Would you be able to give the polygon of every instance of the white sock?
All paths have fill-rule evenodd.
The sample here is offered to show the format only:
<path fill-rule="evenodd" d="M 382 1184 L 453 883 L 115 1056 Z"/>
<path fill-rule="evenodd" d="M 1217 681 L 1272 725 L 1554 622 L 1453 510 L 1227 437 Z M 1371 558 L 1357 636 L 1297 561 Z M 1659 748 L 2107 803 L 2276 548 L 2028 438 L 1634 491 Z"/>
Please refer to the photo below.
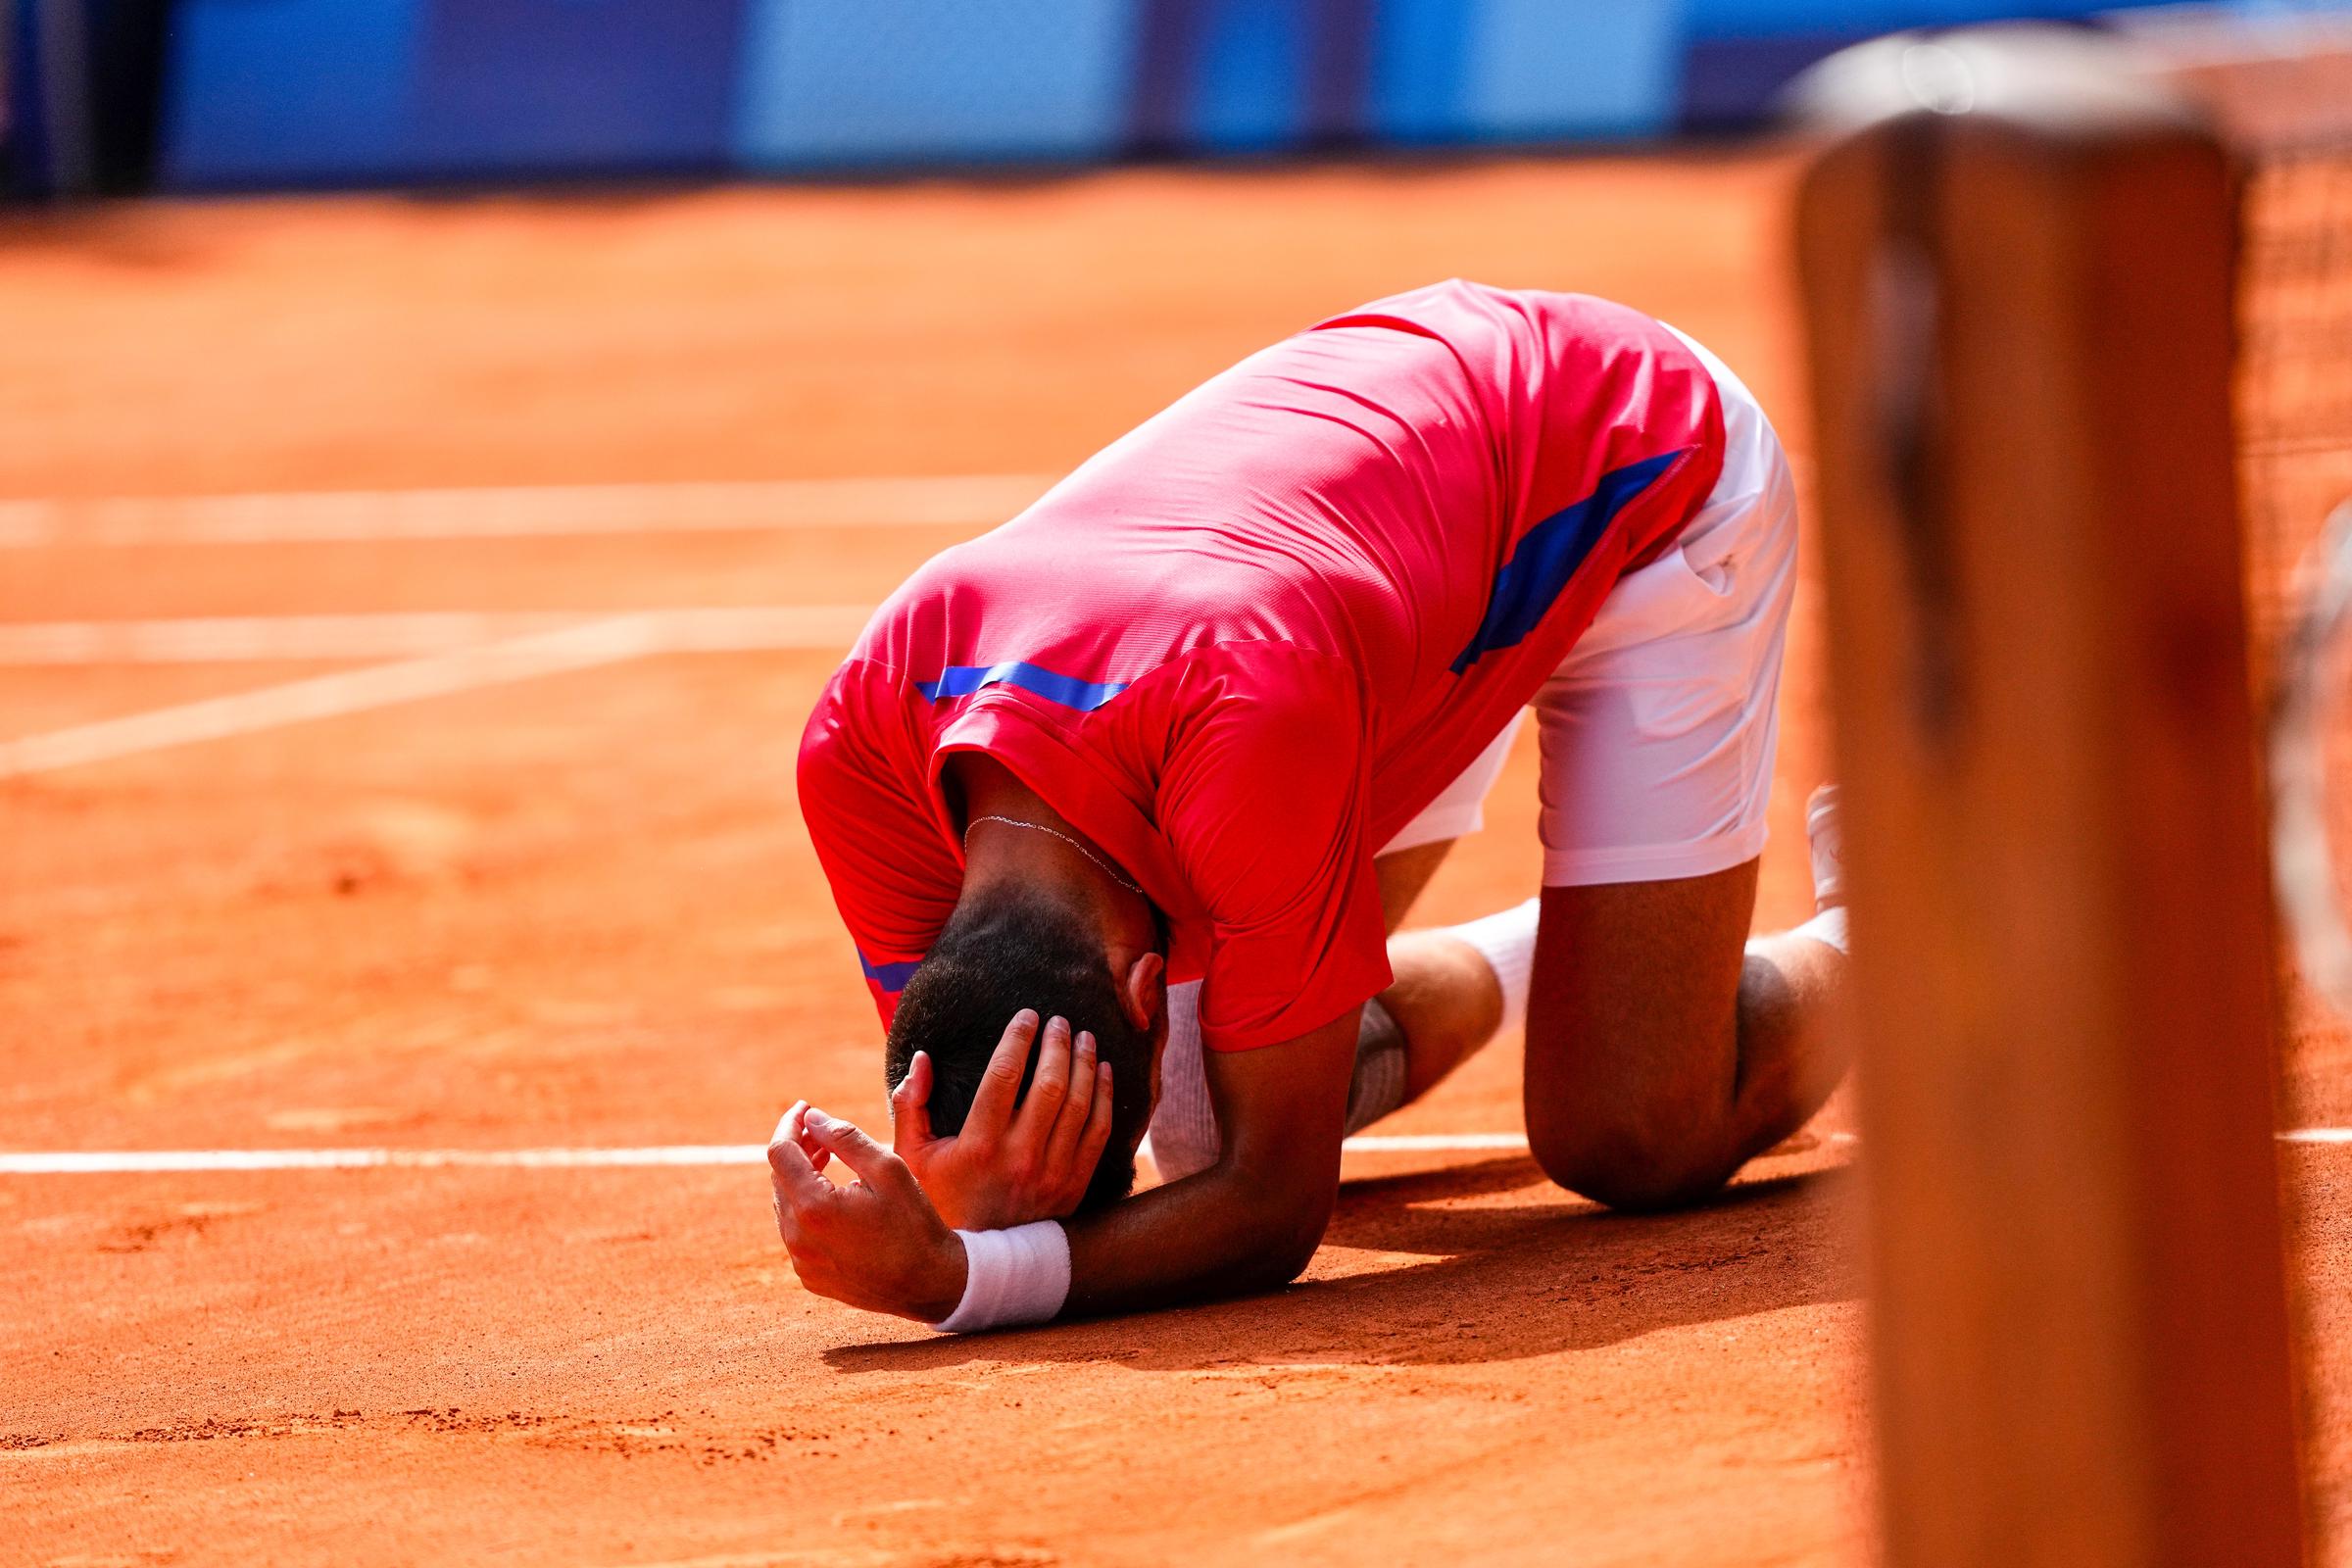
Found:
<path fill-rule="evenodd" d="M 1845 907 L 1840 796 L 1837 785 L 1826 784 L 1816 789 L 1808 802 L 1806 819 L 1812 871 L 1818 913 L 1790 933 L 1822 943 L 1844 955 L 1849 953 L 1847 916 Z"/>
<path fill-rule="evenodd" d="M 1806 816 L 1811 874 L 1819 909 L 1844 905 L 1844 876 L 1842 862 L 1842 832 L 1840 795 L 1835 784 L 1818 787 L 1809 800 Z"/>
<path fill-rule="evenodd" d="M 1788 934 L 1807 938 L 1828 946 L 1844 955 L 1849 954 L 1847 911 L 1841 904 L 1822 911 L 1806 922 L 1792 929 Z"/>
<path fill-rule="evenodd" d="M 1540 899 L 1531 899 L 1520 905 L 1466 923 L 1443 929 L 1443 933 L 1467 943 L 1485 958 L 1500 986 L 1503 1002 L 1502 1030 L 1520 1028 L 1525 1021 L 1540 909 Z"/>
<path fill-rule="evenodd" d="M 1168 1035 L 1160 1065 L 1158 1095 L 1149 1134 L 1149 1152 L 1162 1182 L 1173 1182 L 1214 1165 L 1222 1146 L 1207 1086 L 1199 1020 L 1200 981 L 1168 986 L 1166 997 Z"/>
<path fill-rule="evenodd" d="M 1167 988 L 1168 1039 L 1162 1055 L 1157 1099 L 1145 1149 L 1162 1182 L 1176 1181 L 1213 1165 L 1221 1152 L 1221 1136 L 1207 1085 L 1199 1023 L 1200 982 L 1189 982 Z M 1397 1024 L 1376 999 L 1365 1003 L 1348 1106 L 1346 1132 L 1351 1135 L 1398 1107 L 1403 1099 L 1408 1059 L 1406 1042 Z"/>
<path fill-rule="evenodd" d="M 1403 1104 L 1409 1070 L 1409 1047 L 1401 1029 L 1377 997 L 1364 1004 L 1344 1131 L 1351 1137 Z"/>

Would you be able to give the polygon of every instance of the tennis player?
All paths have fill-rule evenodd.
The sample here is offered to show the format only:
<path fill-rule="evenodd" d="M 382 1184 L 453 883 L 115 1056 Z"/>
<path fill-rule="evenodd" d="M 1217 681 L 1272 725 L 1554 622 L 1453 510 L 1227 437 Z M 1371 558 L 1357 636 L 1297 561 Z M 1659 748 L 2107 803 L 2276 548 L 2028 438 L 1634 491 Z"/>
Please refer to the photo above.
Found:
<path fill-rule="evenodd" d="M 1526 1026 L 1525 1113 L 1533 1153 L 1553 1180 L 1604 1203 L 1642 1210 L 1696 1200 L 1807 1120 L 1841 1072 L 1820 1023 L 1844 958 L 1832 823 L 1816 812 L 1816 875 L 1825 912 L 1790 934 L 1749 941 L 1797 527 L 1783 449 L 1750 394 L 1717 359 L 1668 325 L 1600 299 L 1448 282 L 1363 306 L 1249 357 L 1102 451 L 1010 523 L 934 558 L 883 606 L 816 705 L 799 754 L 800 804 L 886 1028 L 895 1149 L 803 1102 L 788 1111 L 768 1152 L 780 1232 L 808 1289 L 959 1332 L 1277 1287 L 1304 1268 L 1334 1209 L 1343 1137 L 1418 1095 L 1501 1028 Z M 1532 707 L 1541 738 L 1542 898 L 1450 930 L 1391 934 L 1453 839 L 1474 828 L 1521 715 Z M 1146 1131 L 1161 1183 L 1129 1196 Z M 838 1156 L 858 1180 L 837 1186 L 821 1170 Z"/>

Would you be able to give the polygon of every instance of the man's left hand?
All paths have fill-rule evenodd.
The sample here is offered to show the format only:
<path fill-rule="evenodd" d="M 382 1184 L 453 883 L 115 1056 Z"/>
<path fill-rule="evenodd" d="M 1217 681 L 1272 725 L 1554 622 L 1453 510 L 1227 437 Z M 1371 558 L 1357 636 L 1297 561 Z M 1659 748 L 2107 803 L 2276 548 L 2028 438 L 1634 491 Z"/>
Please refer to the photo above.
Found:
<path fill-rule="evenodd" d="M 927 1109 L 934 1077 L 928 1054 L 917 1052 L 891 1097 L 895 1147 L 949 1223 L 962 1229 L 992 1230 L 1072 1215 L 1082 1201 L 1112 1129 L 1112 1068 L 1099 1060 L 1095 1038 L 1056 1016 L 1040 1025 L 1037 1011 L 1024 1008 L 1008 1021 L 958 1132 L 937 1137 Z M 1025 1096 L 1019 1087 L 1033 1048 L 1039 1059 Z"/>

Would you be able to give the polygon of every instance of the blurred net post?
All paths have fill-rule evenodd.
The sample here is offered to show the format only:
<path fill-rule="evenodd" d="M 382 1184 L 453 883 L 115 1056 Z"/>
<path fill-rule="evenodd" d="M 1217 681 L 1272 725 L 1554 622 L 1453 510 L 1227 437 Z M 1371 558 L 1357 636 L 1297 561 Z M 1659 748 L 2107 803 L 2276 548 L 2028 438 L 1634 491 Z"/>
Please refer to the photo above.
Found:
<path fill-rule="evenodd" d="M 1801 192 L 1798 231 L 1810 332 L 1839 766 L 1846 789 L 1874 1312 L 1873 1368 L 1886 1558 L 1899 1564 L 2287 1564 L 2301 1557 L 2290 1347 L 2274 1152 L 2274 950 L 2243 604 L 2231 416 L 2236 185 L 2227 149 L 2187 103 L 2112 42 L 2082 33 L 2009 29 L 1882 40 L 1822 67 L 1805 97 L 1825 143 Z"/>

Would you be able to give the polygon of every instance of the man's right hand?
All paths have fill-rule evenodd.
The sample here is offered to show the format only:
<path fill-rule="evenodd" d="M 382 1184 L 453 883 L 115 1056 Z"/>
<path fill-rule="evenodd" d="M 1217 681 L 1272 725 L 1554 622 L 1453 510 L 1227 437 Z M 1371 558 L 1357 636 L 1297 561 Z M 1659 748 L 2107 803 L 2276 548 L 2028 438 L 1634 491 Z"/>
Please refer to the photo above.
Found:
<path fill-rule="evenodd" d="M 966 1287 L 968 1262 L 964 1246 L 942 1221 L 903 1161 L 851 1124 L 799 1102 L 780 1120 L 767 1150 L 776 1223 L 803 1285 L 812 1293 L 863 1308 L 937 1324 L 955 1311 Z M 819 1161 L 838 1156 L 858 1180 L 839 1188 L 819 1174 Z"/>
<path fill-rule="evenodd" d="M 1098 1060 L 1094 1037 L 1054 1017 L 1040 1032 L 1037 1012 L 1025 1008 L 1011 1019 L 994 1053 L 961 1129 L 949 1137 L 934 1136 L 928 1109 L 934 1075 L 927 1054 L 917 1052 L 892 1097 L 895 1148 L 950 1226 L 971 1230 L 1002 1229 L 1043 1219 L 1061 1219 L 1076 1211 L 1111 1133 L 1112 1068 Z M 1033 1045 L 1040 1049 L 1038 1066 L 1025 1098 L 1019 1083 Z"/>

